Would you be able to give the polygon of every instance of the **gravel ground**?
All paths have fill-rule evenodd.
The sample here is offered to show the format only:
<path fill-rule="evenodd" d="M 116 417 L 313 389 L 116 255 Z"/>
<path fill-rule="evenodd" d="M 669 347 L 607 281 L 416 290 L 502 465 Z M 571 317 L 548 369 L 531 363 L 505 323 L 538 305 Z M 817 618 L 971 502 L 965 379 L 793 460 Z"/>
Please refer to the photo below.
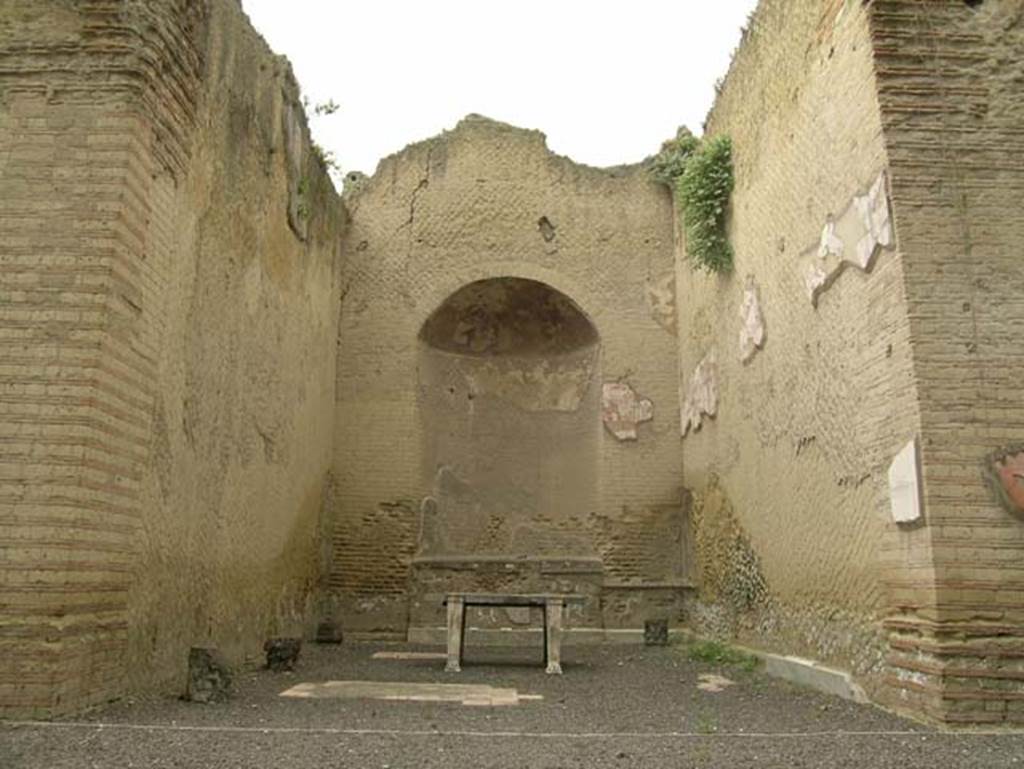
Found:
<path fill-rule="evenodd" d="M 564 649 L 565 676 L 546 676 L 539 664 L 540 650 L 471 649 L 462 674 L 445 674 L 437 660 L 372 660 L 373 651 L 413 648 L 393 645 L 346 644 L 339 647 L 306 646 L 297 673 L 252 672 L 239 677 L 235 698 L 223 705 L 196 705 L 168 697 L 120 702 L 77 719 L 40 724 L 0 723 L 0 766 L 4 769 L 124 768 L 128 767 L 295 768 L 514 767 L 542 768 L 659 767 L 717 769 L 748 767 L 883 767 L 943 769 L 1024 767 L 1024 733 L 941 733 L 868 706 L 861 706 L 786 684 L 756 672 L 691 662 L 680 648 L 588 647 Z M 327 680 L 477 683 L 510 688 L 544 698 L 504 707 L 483 707 L 446 703 L 280 698 L 280 692 L 298 683 Z M 696 689 L 700 674 L 715 672 L 727 676 L 736 684 L 714 694 Z"/>

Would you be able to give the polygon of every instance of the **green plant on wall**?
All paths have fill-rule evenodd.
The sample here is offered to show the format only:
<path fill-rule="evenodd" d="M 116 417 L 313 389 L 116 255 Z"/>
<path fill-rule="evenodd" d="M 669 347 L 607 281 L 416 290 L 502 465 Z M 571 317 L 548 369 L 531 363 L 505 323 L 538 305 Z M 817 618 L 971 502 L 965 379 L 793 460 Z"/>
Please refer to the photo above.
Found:
<path fill-rule="evenodd" d="M 731 272 L 733 261 L 733 251 L 726 234 L 726 217 L 729 200 L 734 186 L 731 139 L 727 136 L 716 136 L 700 141 L 685 128 L 680 128 L 675 138 L 664 143 L 660 152 L 650 163 L 650 170 L 653 177 L 673 190 L 684 228 L 688 255 L 695 267 L 717 273 Z"/>
<path fill-rule="evenodd" d="M 698 148 L 701 142 L 684 126 L 678 129 L 676 137 L 664 142 L 658 155 L 653 158 L 650 165 L 650 172 L 655 179 L 673 189 L 678 179 L 684 172 L 688 159 Z"/>

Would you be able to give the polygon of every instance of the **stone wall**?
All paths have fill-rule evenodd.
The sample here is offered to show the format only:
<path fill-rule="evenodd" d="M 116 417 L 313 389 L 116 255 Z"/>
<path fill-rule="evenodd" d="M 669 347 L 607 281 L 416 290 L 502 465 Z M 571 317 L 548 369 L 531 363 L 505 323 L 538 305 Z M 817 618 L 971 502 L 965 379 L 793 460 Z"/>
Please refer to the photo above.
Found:
<path fill-rule="evenodd" d="M 888 612 L 891 585 L 913 571 L 925 580 L 930 561 L 930 535 L 919 528 L 899 532 L 891 519 L 888 469 L 893 456 L 920 431 L 903 269 L 892 238 L 865 225 L 863 210 L 874 210 L 879 224 L 887 220 L 885 147 L 879 116 L 868 21 L 862 3 L 812 0 L 765 0 L 756 12 L 708 120 L 706 133 L 732 136 L 736 179 L 728 230 L 736 254 L 733 274 L 720 276 L 693 272 L 680 251 L 678 259 L 681 392 L 685 416 L 683 450 L 686 485 L 694 491 L 694 538 L 701 588 L 689 611 L 698 631 L 734 638 L 775 651 L 806 656 L 852 670 L 875 693 L 884 684 L 886 648 L 880 621 Z"/>
<path fill-rule="evenodd" d="M 679 486 L 671 204 L 667 193 L 649 181 L 639 166 L 600 170 L 580 166 L 548 152 L 542 135 L 471 116 L 452 131 L 384 160 L 362 189 L 346 197 L 353 223 L 346 237 L 339 338 L 336 471 L 338 493 L 332 583 L 346 627 L 359 631 L 404 633 L 409 620 L 438 623 L 443 586 L 509 585 L 509 573 L 521 574 L 520 583 L 593 590 L 595 580 L 680 590 L 682 542 L 634 535 L 632 529 L 652 531 L 669 513 L 682 514 Z M 639 617 L 613 611 L 602 619 L 599 606 L 587 622 L 643 624 Z M 634 564 L 647 556 L 647 569 L 614 568 L 616 557 Z M 376 536 L 367 526 L 384 519 L 392 522 Z"/>
<path fill-rule="evenodd" d="M 921 455 L 924 485 L 924 528 L 931 541 L 933 567 L 908 570 L 895 585 L 896 610 L 887 623 L 892 635 L 892 686 L 897 700 L 931 716 L 951 722 L 1024 722 L 1024 509 L 1021 491 L 1024 415 L 1019 391 L 1024 377 L 1024 268 L 1022 264 L 1024 177 L 1024 8 L 1015 0 L 913 2 L 909 0 L 876 0 L 870 10 L 883 129 L 891 169 L 893 202 L 904 272 L 914 373 L 921 404 Z"/>
<path fill-rule="evenodd" d="M 3 0 L 0 4 L 0 262 L 0 527 L 2 611 L 0 713 L 49 713 L 76 709 L 142 686 L 181 690 L 189 645 L 218 644 L 237 662 L 258 650 L 266 634 L 294 630 L 309 622 L 318 566 L 318 519 L 331 456 L 338 245 L 343 223 L 328 180 L 312 158 L 297 91 L 286 62 L 272 55 L 233 0 L 154 2 L 139 0 L 85 0 L 79 3 Z"/>

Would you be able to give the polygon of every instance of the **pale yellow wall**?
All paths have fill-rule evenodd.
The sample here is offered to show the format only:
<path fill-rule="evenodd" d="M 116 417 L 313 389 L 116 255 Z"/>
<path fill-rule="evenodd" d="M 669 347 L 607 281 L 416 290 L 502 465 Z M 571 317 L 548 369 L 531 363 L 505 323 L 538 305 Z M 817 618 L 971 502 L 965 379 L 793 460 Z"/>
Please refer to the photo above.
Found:
<path fill-rule="evenodd" d="M 714 350 L 719 391 L 718 414 L 682 441 L 686 484 L 695 492 L 696 541 L 708 589 L 692 611 L 695 625 L 709 633 L 736 634 L 757 646 L 805 655 L 847 667 L 875 686 L 884 675 L 882 620 L 891 599 L 886 583 L 907 566 L 929 569 L 928 533 L 918 528 L 898 533 L 890 517 L 887 471 L 893 455 L 917 434 L 919 419 L 912 370 L 902 268 L 896 250 L 883 249 L 869 272 L 848 266 L 812 306 L 804 285 L 804 271 L 830 216 L 839 219 L 887 166 L 877 103 L 868 23 L 862 4 L 811 0 L 765 0 L 757 11 L 709 118 L 707 134 L 727 134 L 733 139 L 736 186 L 731 205 L 729 236 L 736 253 L 735 270 L 725 277 L 693 272 L 681 256 L 678 261 L 680 361 L 683 397 L 697 363 Z M 746 364 L 740 359 L 740 308 L 748 278 L 757 285 L 767 334 L 762 349 Z"/>
<path fill-rule="evenodd" d="M 162 676 L 173 686 L 189 644 L 218 645 L 233 662 L 261 659 L 263 639 L 278 634 L 302 635 L 310 630 L 319 582 L 319 516 L 331 458 L 337 299 L 341 225 L 340 202 L 311 154 L 295 86 L 286 63 L 273 55 L 232 3 L 214 3 L 205 51 L 206 66 L 190 165 L 176 186 L 164 175 L 154 186 L 154 214 L 147 234 L 153 260 L 162 260 L 158 327 L 153 329 L 157 375 L 150 469 L 145 476 L 140 562 L 146 564 L 131 594 L 131 650 L 146 676 Z M 297 226 L 310 230 L 304 242 L 288 224 L 289 189 L 301 188 L 306 199 Z"/>

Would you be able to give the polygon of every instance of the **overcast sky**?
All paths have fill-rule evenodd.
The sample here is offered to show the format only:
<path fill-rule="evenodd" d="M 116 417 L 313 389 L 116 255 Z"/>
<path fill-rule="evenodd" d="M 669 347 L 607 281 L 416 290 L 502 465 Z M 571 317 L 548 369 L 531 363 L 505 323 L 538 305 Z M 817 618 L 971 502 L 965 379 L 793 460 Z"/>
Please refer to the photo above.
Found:
<path fill-rule="evenodd" d="M 683 123 L 698 133 L 712 101 L 715 81 L 726 73 L 731 54 L 756 0 L 530 0 L 366 0 L 355 2 L 316 0 L 242 0 L 253 23 L 275 50 L 289 57 L 305 94 L 315 103 L 333 99 L 341 108 L 332 116 L 311 119 L 315 140 L 335 153 L 343 169 L 372 173 L 379 159 L 455 125 L 465 114 L 474 113 L 547 133 L 549 148 L 583 163 L 602 166 L 638 161 L 650 154 Z"/>

